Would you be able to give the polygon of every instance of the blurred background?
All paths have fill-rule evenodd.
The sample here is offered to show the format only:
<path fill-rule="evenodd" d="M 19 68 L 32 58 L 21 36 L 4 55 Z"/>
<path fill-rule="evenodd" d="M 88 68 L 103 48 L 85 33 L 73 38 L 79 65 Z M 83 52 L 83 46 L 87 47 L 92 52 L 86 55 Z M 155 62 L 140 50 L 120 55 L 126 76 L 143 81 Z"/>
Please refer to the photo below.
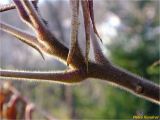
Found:
<path fill-rule="evenodd" d="M 134 73 L 149 79 L 159 84 L 160 72 L 159 65 L 153 66 L 154 63 L 160 59 L 160 9 L 160 0 L 94 0 L 94 8 L 96 25 L 100 35 L 103 40 L 103 52 L 113 63 Z M 155 104 L 133 95 L 125 91 L 107 84 L 107 82 L 94 80 L 93 78 L 75 85 L 62 85 L 54 83 L 31 81 L 33 82 L 25 81 L 13 81 L 14 86 L 25 96 L 35 103 L 39 107 L 44 109 L 51 115 L 58 119 L 128 119 L 132 119 L 134 115 L 160 115 L 159 106 Z M 12 36 L 0 31 L 0 68 L 4 69 L 42 71 L 64 70 L 67 67 L 50 56 L 45 55 L 45 59 L 44 61 L 38 52 L 18 40 Z M 38 4 L 41 16 L 47 21 L 48 28 L 65 44 L 69 46 L 70 40 L 70 29 L 71 11 L 68 0 L 40 0 Z M 16 10 L 11 10 L 6 12 L 0 13 L 0 20 L 23 30 L 31 34 L 35 33 L 21 21 Z M 43 119 L 41 115 L 37 112 L 34 112 L 34 119 Z M 2 0 L 0 4 L 5 4 L 10 3 L 10 1 Z M 83 33 L 83 25 L 81 25 L 80 32 Z M 84 35 L 83 34 L 79 37 L 82 39 Z M 0 81 L 6 81 L 5 79 Z"/>

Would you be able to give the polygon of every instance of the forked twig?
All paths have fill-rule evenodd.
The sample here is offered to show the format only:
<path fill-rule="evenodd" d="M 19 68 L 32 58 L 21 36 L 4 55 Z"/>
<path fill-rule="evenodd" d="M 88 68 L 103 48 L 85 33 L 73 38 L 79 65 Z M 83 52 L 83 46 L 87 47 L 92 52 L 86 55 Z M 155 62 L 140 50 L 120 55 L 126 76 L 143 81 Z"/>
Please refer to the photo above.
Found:
<path fill-rule="evenodd" d="M 16 28 L 14 28 L 14 27 L 1 22 L 0 23 L 1 30 L 2 30 L 14 36 L 20 40 L 21 41 L 25 43 L 38 51 L 44 60 L 44 56 L 42 52 L 41 48 L 43 48 L 42 44 L 40 44 L 37 40 L 37 38 L 31 35 L 26 33 L 27 32 L 21 32 L 23 31 Z"/>
<path fill-rule="evenodd" d="M 142 78 L 132 74 L 125 70 L 119 69 L 121 68 L 116 67 L 112 64 L 104 57 L 101 49 L 100 48 L 98 42 L 94 42 L 98 39 L 92 34 L 95 33 L 99 38 L 99 36 L 96 32 L 94 25 L 93 8 L 92 1 L 86 0 L 89 2 L 90 18 L 91 16 L 92 25 L 91 30 L 92 28 L 91 35 L 93 48 L 94 48 L 96 63 L 90 60 L 88 60 L 87 66 L 86 68 L 86 64 L 85 59 L 82 54 L 78 44 L 76 48 L 77 50 L 73 56 L 70 63 L 70 68 L 73 69 L 66 72 L 63 72 L 65 71 L 59 73 L 51 72 L 40 72 L 14 71 L 0 70 L 0 77 L 19 79 L 23 80 L 26 79 L 35 79 L 41 81 L 41 80 L 58 81 L 56 82 L 70 83 L 79 82 L 84 80 L 88 78 L 96 78 L 100 80 L 104 80 L 137 95 L 155 103 L 160 104 L 160 100 L 159 95 L 160 87 L 156 84 L 153 83 L 148 80 Z M 20 4 L 14 0 L 14 2 L 20 14 L 20 15 L 24 21 L 29 23 L 29 24 L 33 29 L 36 33 L 37 42 L 36 44 L 40 43 L 40 50 L 41 50 L 45 53 L 55 56 L 60 60 L 61 60 L 66 63 L 67 63 L 67 58 L 69 51 L 69 49 L 65 46 L 49 31 L 33 6 L 28 0 L 20 0 Z M 26 33 L 24 36 L 20 35 L 27 44 L 30 45 L 35 43 L 31 43 L 29 39 L 25 40 L 24 40 Z M 87 36 L 89 32 L 90 28 L 90 26 L 89 29 L 86 27 Z M 4 30 L 11 34 L 15 36 L 14 32 L 10 32 L 6 30 Z M 86 26 L 89 26 L 89 22 L 86 22 Z M 0 29 L 5 29 L 1 25 Z M 87 40 L 90 39 L 88 35 Z M 22 16 L 26 14 L 26 17 Z M 85 20 L 88 21 L 88 18 Z M 22 34 L 21 31 L 20 34 Z M 13 30 L 14 31 L 15 27 Z M 36 46 L 31 46 L 34 47 Z M 87 68 L 87 72 L 86 71 Z"/>

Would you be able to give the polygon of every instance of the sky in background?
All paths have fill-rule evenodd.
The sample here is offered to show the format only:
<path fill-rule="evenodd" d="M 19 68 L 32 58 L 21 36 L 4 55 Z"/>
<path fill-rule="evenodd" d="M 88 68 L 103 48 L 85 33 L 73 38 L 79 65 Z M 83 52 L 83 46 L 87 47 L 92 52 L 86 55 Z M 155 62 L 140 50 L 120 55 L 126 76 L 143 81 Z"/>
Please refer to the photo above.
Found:
<path fill-rule="evenodd" d="M 118 35 L 117 30 L 117 28 L 121 25 L 121 21 L 119 17 L 117 15 L 113 14 L 108 14 L 105 19 L 101 24 L 97 25 L 98 30 L 102 38 L 104 38 L 103 42 L 105 43 L 103 44 L 107 44 L 110 43 L 110 39 L 111 39 L 117 36 Z M 0 4 L 7 4 L 11 2 L 13 0 L 0 0 Z M 40 0 L 39 0 L 39 4 L 40 4 L 46 0 Z M 47 1 L 51 1 L 53 2 L 58 0 L 47 0 Z M 69 1 L 67 0 L 62 0 L 65 1 Z M 105 37 L 107 36 L 108 38 Z"/>
<path fill-rule="evenodd" d="M 13 0 L 0 0 L 0 4 L 7 4 L 11 2 Z M 46 0 L 44 0 L 39 0 L 40 3 L 44 1 Z M 58 0 L 47 0 L 48 1 L 53 1 L 53 2 Z M 65 0 L 63 1 L 67 1 L 69 0 Z"/>

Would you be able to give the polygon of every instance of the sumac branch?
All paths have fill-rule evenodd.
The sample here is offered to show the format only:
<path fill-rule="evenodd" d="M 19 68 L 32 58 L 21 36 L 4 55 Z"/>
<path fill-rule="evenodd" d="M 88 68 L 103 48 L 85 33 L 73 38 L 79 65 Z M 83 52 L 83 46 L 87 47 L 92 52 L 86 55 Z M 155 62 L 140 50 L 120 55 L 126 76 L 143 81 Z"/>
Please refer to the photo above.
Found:
<path fill-rule="evenodd" d="M 127 71 L 117 67 L 110 62 L 103 54 L 101 49 L 99 45 L 99 40 L 100 38 L 94 23 L 93 2 L 88 0 L 83 1 L 77 0 L 76 1 L 71 0 L 72 4 L 72 13 L 73 11 L 72 20 L 72 32 L 71 37 L 72 42 L 71 49 L 62 44 L 59 39 L 58 40 L 52 32 L 46 27 L 46 25 L 40 16 L 38 11 L 34 4 L 27 0 L 13 0 L 14 4 L 12 8 L 16 8 L 22 21 L 32 28 L 36 35 L 37 36 L 33 36 L 5 23 L 0 22 L 0 29 L 3 31 L 16 37 L 23 42 L 39 51 L 43 57 L 43 54 L 48 54 L 57 58 L 61 61 L 67 65 L 68 62 L 70 69 L 59 72 L 54 71 L 50 72 L 19 71 L 5 70 L 0 69 L 0 78 L 9 78 L 21 80 L 33 80 L 31 79 L 42 81 L 46 81 L 47 80 L 55 82 L 69 83 L 71 84 L 85 80 L 88 78 L 95 78 L 98 80 L 104 80 L 126 90 L 134 94 L 144 98 L 150 101 L 155 103 L 160 104 L 159 91 L 160 93 L 160 87 L 154 83 L 153 83 L 148 80 L 133 74 Z M 84 23 L 86 39 L 86 43 L 83 44 L 86 46 L 86 55 L 83 56 L 82 52 L 81 52 L 83 48 L 80 48 L 77 37 L 78 31 L 78 13 L 79 5 L 81 5 L 83 10 Z M 91 61 L 88 57 L 88 54 L 90 46 L 90 42 L 92 42 L 93 49 L 94 53 L 95 61 Z M 0 10 L 3 11 L 10 10 L 7 7 Z M 83 4 L 79 4 L 80 1 Z"/>

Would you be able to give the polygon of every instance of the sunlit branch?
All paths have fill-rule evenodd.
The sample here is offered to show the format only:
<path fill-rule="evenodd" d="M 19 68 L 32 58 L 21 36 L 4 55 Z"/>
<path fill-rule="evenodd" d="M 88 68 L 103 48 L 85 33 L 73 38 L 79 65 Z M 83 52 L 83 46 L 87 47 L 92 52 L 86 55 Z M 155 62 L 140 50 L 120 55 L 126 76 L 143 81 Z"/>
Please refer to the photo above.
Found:
<path fill-rule="evenodd" d="M 67 59 L 67 63 L 68 65 L 71 64 L 71 60 L 73 59 L 73 55 L 76 54 L 77 51 L 76 50 L 78 46 L 78 35 L 79 21 L 79 0 L 75 1 L 76 0 L 70 0 L 71 8 L 72 12 L 71 25 L 71 43 L 70 48 Z"/>
<path fill-rule="evenodd" d="M 30 71 L 32 72 L 22 71 L 14 71 L 0 70 L 0 77 L 3 78 L 17 79 L 26 80 L 51 81 L 55 82 L 68 83 L 72 83 L 79 82 L 86 79 L 87 78 L 95 78 L 106 81 L 135 94 L 148 100 L 155 103 L 160 104 L 160 100 L 159 96 L 160 88 L 159 86 L 147 80 L 132 74 L 124 70 L 120 69 L 116 67 L 107 60 L 104 56 L 97 41 L 96 35 L 92 34 L 96 31 L 94 29 L 90 28 L 92 29 L 91 34 L 93 48 L 96 61 L 96 63 L 92 62 L 93 61 L 88 61 L 88 72 L 86 72 L 86 67 L 85 60 L 78 45 L 77 44 L 76 54 L 74 54 L 71 60 L 70 64 L 72 69 L 76 69 L 77 70 L 73 70 L 58 72 L 51 71 L 47 72 L 36 72 Z M 33 6 L 29 1 L 25 0 L 20 0 L 21 5 L 22 9 L 21 10 L 20 6 L 16 0 L 14 0 L 15 3 L 20 13 L 24 11 L 24 12 L 28 17 L 30 21 L 27 22 L 31 22 L 35 32 L 37 33 L 37 41 L 34 37 L 33 40 L 37 42 L 34 42 L 37 46 L 38 47 L 46 53 L 51 54 L 49 55 L 56 56 L 59 60 L 63 60 L 66 64 L 67 58 L 69 51 L 67 47 L 60 42 L 45 26 L 38 14 L 35 10 Z M 23 41 L 27 41 L 26 43 L 31 46 L 29 42 L 30 41 L 23 32 L 19 31 L 13 31 L 16 29 L 12 29 L 8 31 L 4 28 L 6 27 L 10 28 L 10 27 L 3 24 L 1 24 L 1 29 L 5 29 L 3 30 L 8 33 L 20 38 L 21 40 L 23 37 Z M 14 32 L 17 32 L 21 34 L 21 36 L 16 36 Z M 90 11 L 93 15 L 92 6 L 92 2 L 91 5 Z M 40 42 L 44 46 L 38 46 Z M 92 24 L 94 24 L 93 18 L 91 18 L 92 20 Z M 20 14 L 21 17 L 25 14 Z M 89 14 L 93 17 L 91 13 Z"/>
<path fill-rule="evenodd" d="M 43 50 L 44 52 L 53 56 L 55 56 L 60 60 L 61 60 L 66 63 L 67 58 L 69 49 L 66 47 L 61 43 L 59 41 L 44 25 L 44 24 L 38 14 L 33 7 L 32 4 L 29 3 L 29 1 L 25 1 L 21 0 L 22 1 L 17 2 L 18 1 L 14 0 L 15 4 L 16 4 L 17 8 L 20 12 L 23 12 L 23 9 L 25 9 L 24 11 L 26 12 L 30 19 L 32 24 L 30 25 L 33 26 L 34 30 L 37 34 L 37 37 L 38 41 L 44 45 Z M 73 55 L 73 59 L 71 61 L 70 67 L 79 68 L 83 67 L 82 63 L 83 64 L 84 64 L 83 57 L 78 45 L 77 44 L 76 50 L 76 54 Z M 20 7 L 19 2 L 22 4 L 22 8 L 21 10 L 21 5 Z M 34 26 L 36 25 L 37 27 Z M 21 14 L 20 15 L 21 17 Z"/>
<path fill-rule="evenodd" d="M 9 70 L 0 70 L 0 75 L 1 77 L 5 77 L 14 79 L 27 80 L 31 80 L 48 81 L 56 82 L 67 83 L 74 83 L 79 82 L 85 79 L 85 73 L 81 70 L 73 70 L 65 71 L 57 72 L 53 71 L 47 72 L 37 72 L 29 71 L 31 72 L 27 71 L 17 71 L 13 70 L 15 71 Z"/>
<path fill-rule="evenodd" d="M 27 24 L 32 28 L 33 28 L 33 26 L 28 14 L 27 13 L 20 0 L 13 0 L 17 10 L 20 16 L 21 20 L 25 22 Z"/>
<path fill-rule="evenodd" d="M 94 57 L 97 63 L 102 64 L 106 64 L 110 63 L 104 55 L 101 48 L 98 40 L 97 39 L 97 35 L 96 37 L 92 28 L 92 26 L 89 27 L 91 27 L 90 31 L 91 29 L 91 41 L 93 48 L 94 53 Z"/>
<path fill-rule="evenodd" d="M 90 44 L 90 18 L 89 11 L 88 2 L 86 1 L 81 1 L 82 10 L 83 12 L 84 24 L 85 32 L 86 46 L 85 55 L 85 59 L 87 67 L 87 72 L 88 70 L 88 64 L 89 58 Z"/>
<path fill-rule="evenodd" d="M 12 3 L 9 4 L 6 4 L 0 5 L 0 12 L 2 12 L 14 9 L 17 7 Z M 38 1 L 39 0 L 31 0 L 32 3 L 36 6 L 36 5 Z"/>
<path fill-rule="evenodd" d="M 41 44 L 37 41 L 36 37 L 32 36 L 33 35 L 27 34 L 27 33 L 22 31 L 22 30 L 16 28 L 10 25 L 8 25 L 4 23 L 0 22 L 0 30 L 2 30 L 14 36 L 20 40 L 21 41 L 27 44 L 38 51 L 41 55 L 44 59 L 44 57 L 43 54 L 41 50 L 41 48 L 43 48 Z"/>
<path fill-rule="evenodd" d="M 22 5 L 29 17 L 32 23 L 34 28 L 35 28 L 35 30 L 37 33 L 37 35 L 44 35 L 46 31 L 45 26 L 45 25 L 35 9 L 32 3 L 31 3 L 27 0 L 20 0 Z M 16 4 L 16 1 L 15 2 Z"/>
<path fill-rule="evenodd" d="M 91 21 L 92 23 L 94 32 L 101 41 L 102 43 L 102 40 L 98 32 L 95 24 L 94 15 L 93 4 L 93 0 L 88 0 L 89 9 Z"/>
<path fill-rule="evenodd" d="M 121 68 L 119 68 L 113 65 L 109 64 L 99 65 L 100 64 L 90 63 L 89 68 L 89 77 L 96 78 L 98 79 L 107 81 L 113 85 L 114 85 L 132 93 L 138 96 L 146 99 L 157 104 L 160 104 L 160 94 L 159 96 L 160 91 L 160 87 L 158 85 L 154 83 L 149 80 L 143 78 L 127 71 Z M 96 72 L 99 71 L 101 72 Z"/>

